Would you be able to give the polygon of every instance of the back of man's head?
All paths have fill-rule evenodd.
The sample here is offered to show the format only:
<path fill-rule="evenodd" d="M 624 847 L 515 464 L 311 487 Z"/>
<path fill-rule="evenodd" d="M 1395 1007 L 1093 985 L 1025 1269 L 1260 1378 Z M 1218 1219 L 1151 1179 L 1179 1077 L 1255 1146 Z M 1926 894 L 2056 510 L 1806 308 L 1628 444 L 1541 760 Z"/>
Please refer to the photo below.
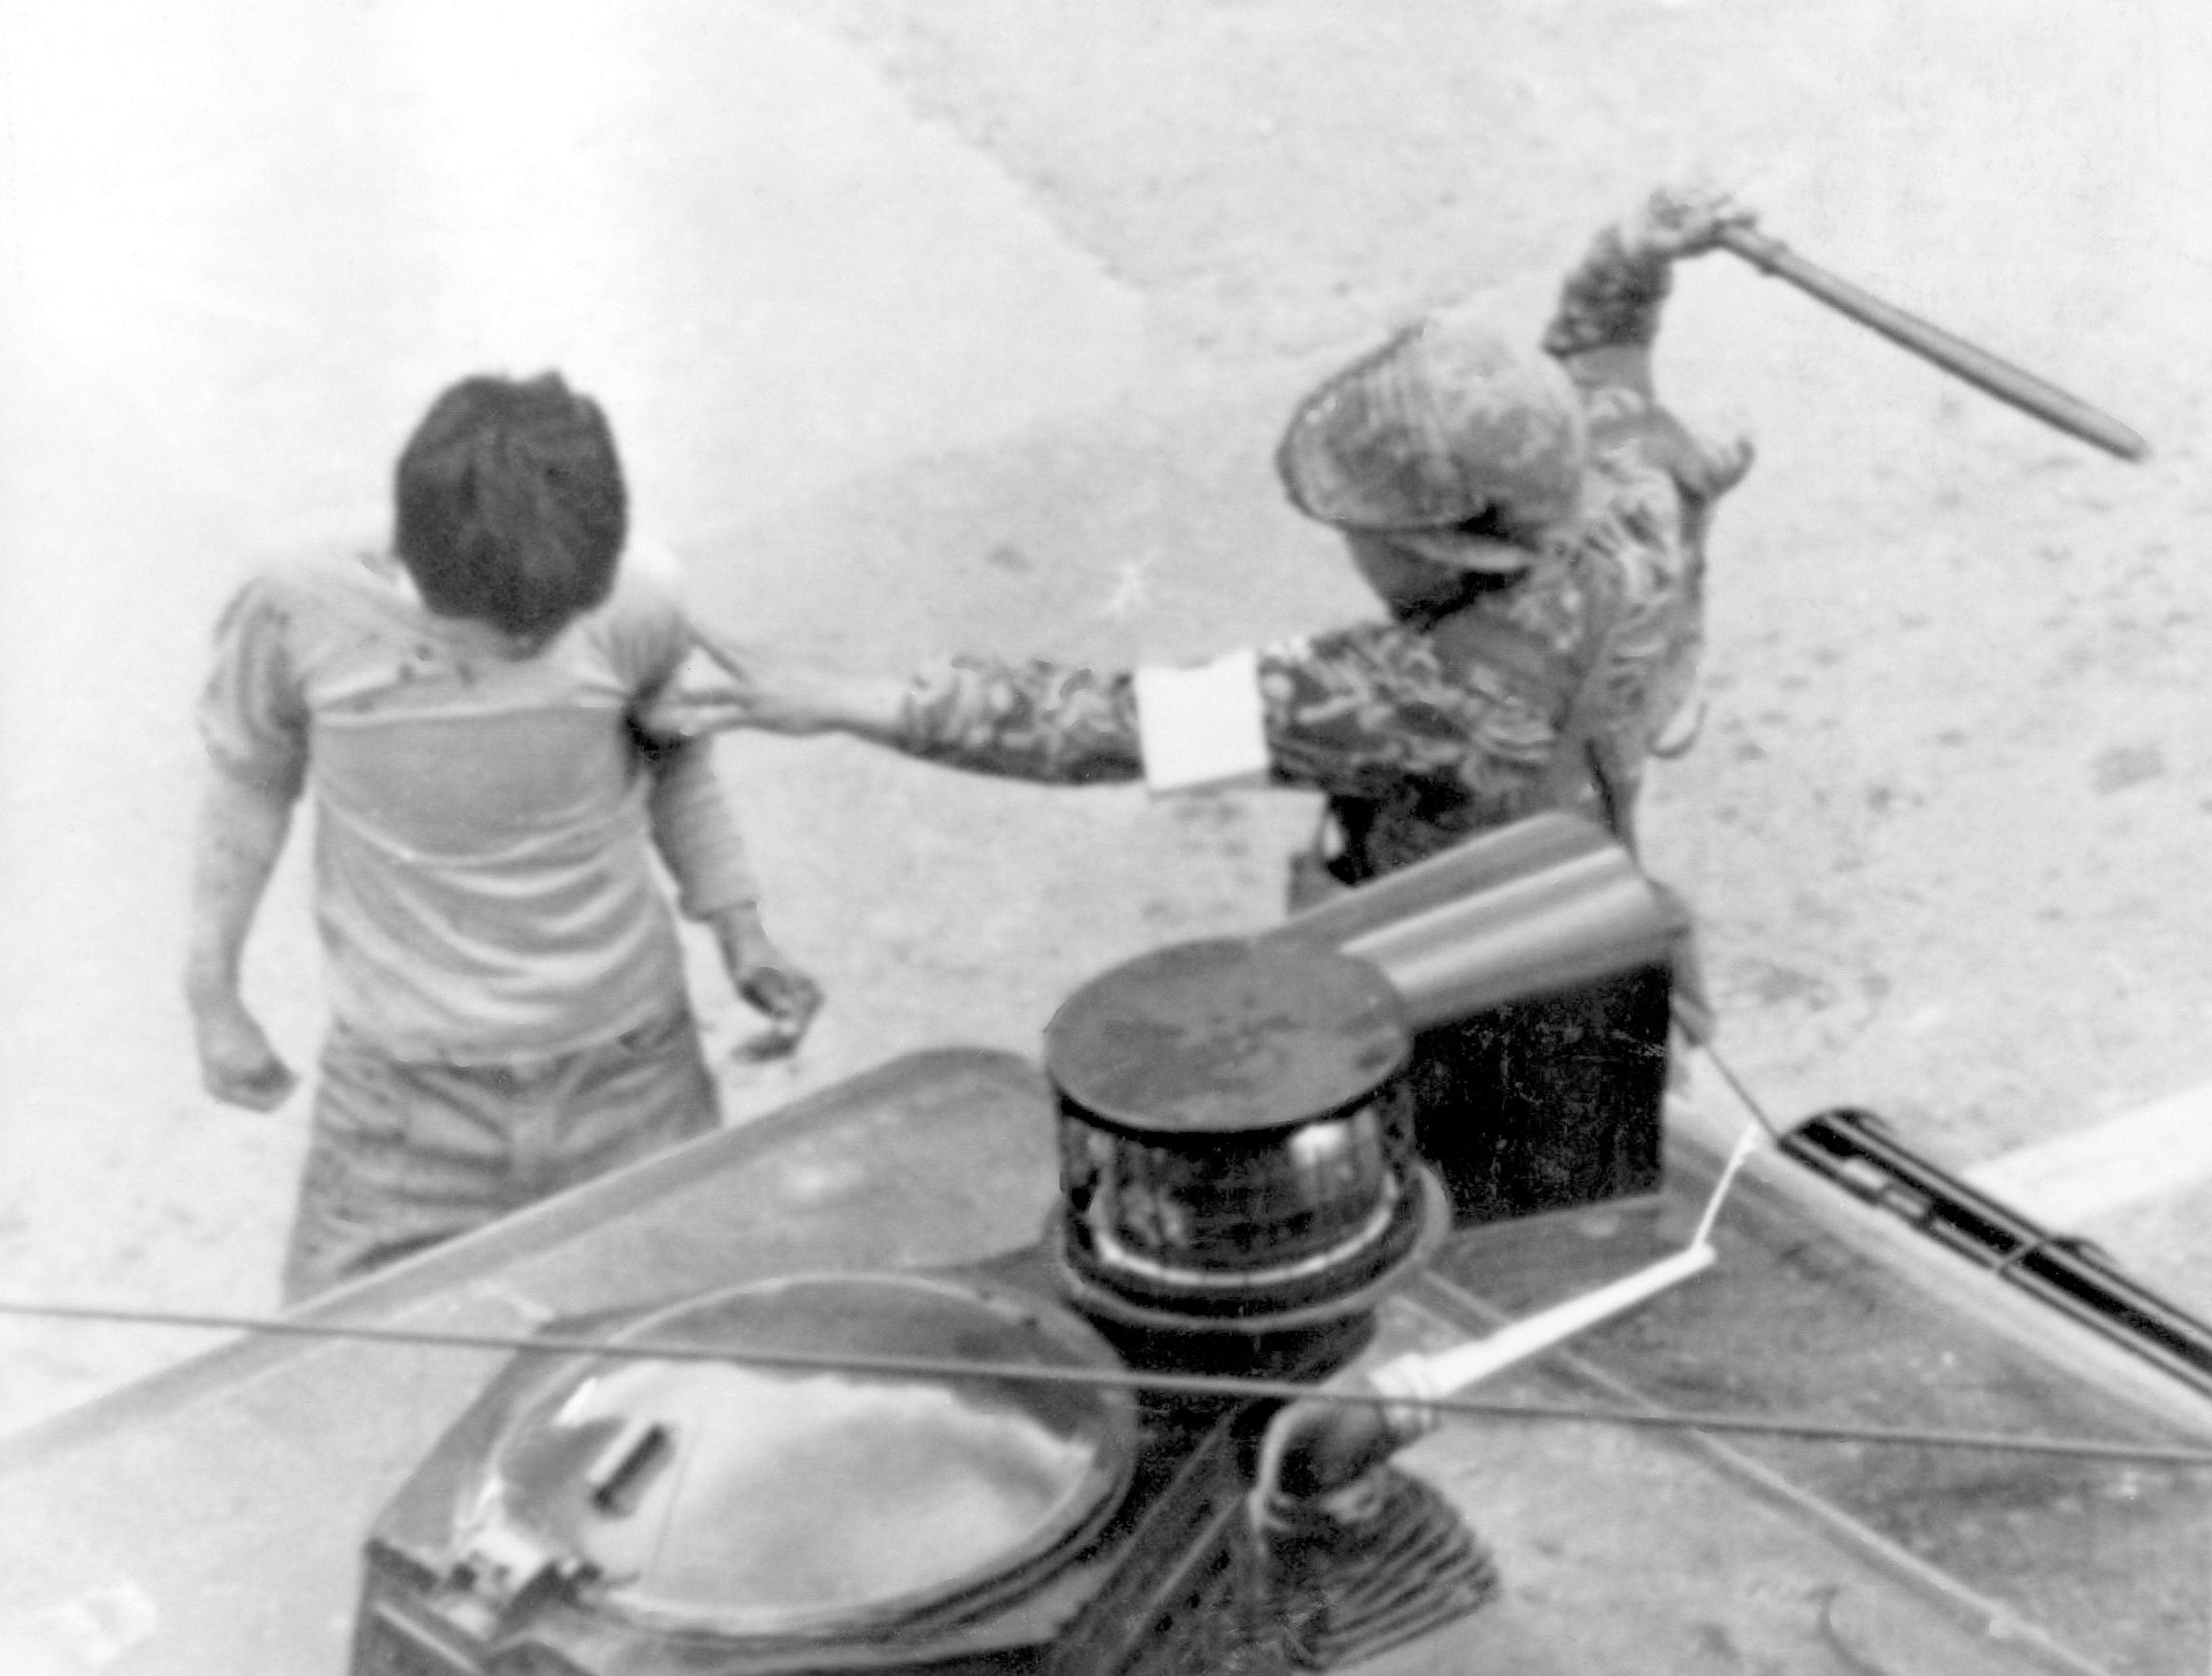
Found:
<path fill-rule="evenodd" d="M 606 598 L 627 531 L 626 490 L 611 428 L 598 405 L 550 372 L 526 381 L 488 375 L 466 378 L 441 394 L 403 449 L 396 471 L 395 548 L 427 606 L 438 615 L 476 619 L 516 635 L 545 636 Z"/>

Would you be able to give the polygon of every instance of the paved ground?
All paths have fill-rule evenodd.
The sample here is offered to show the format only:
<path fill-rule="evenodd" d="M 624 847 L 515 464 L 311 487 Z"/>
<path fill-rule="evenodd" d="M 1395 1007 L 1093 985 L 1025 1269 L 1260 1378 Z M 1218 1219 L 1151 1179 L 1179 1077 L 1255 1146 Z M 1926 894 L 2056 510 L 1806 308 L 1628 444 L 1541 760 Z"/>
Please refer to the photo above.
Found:
<path fill-rule="evenodd" d="M 1876 1107 L 1944 1158 L 1985 1165 L 2178 1097 L 2184 1120 L 2150 1126 L 2160 1167 L 2071 1205 L 2069 1219 L 2212 1311 L 2191 1093 L 2212 1080 L 2204 847 L 2212 790 L 2197 670 L 2212 629 L 2202 433 L 2209 379 L 2212 26 L 2194 0 L 2104 7 L 2048 0 L 1136 0 L 1085 9 L 1005 0 L 670 0 L 648 7 L 362 0 L 344 7 L 11 0 L 0 9 L 0 1290 L 183 1307 L 269 1305 L 303 1115 L 228 1112 L 198 1096 L 174 987 L 195 751 L 187 714 L 212 611 L 253 555 L 379 520 L 387 459 L 428 395 L 462 370 L 559 365 L 610 404 L 650 524 L 690 555 L 702 607 L 753 629 L 884 661 L 970 645 L 1097 658 L 1180 657 L 1349 617 L 1365 603 L 1329 541 L 1282 507 L 1266 460 L 1288 399 L 1316 373 L 1424 303 L 1480 291 L 1532 333 L 1582 240 L 1656 179 L 1699 167 L 1737 185 L 1802 252 L 2114 409 L 2159 445 L 2149 465 L 2122 466 L 1992 404 L 1721 257 L 1685 273 L 1661 375 L 1691 414 L 1753 425 L 1762 463 L 1720 525 L 1705 736 L 1651 791 L 1649 854 L 1705 911 L 1731 1060 L 1780 1116 L 1844 1101 Z M 724 747 L 782 936 L 826 978 L 834 1002 L 799 1065 L 727 1073 L 738 1117 L 909 1048 L 958 1039 L 1028 1049 L 1060 995 L 1087 973 L 1161 940 L 1266 923 L 1310 805 L 1264 793 L 1152 805 L 1138 791 L 1053 792 L 942 774 L 835 743 L 740 740 Z M 22 1423 L 196 1345 L 171 1335 L 81 1328 L 0 1331 L 0 1427 Z M 253 950 L 252 993 L 290 1054 L 310 1058 L 320 1005 L 296 853 Z M 699 965 L 718 1041 L 745 1024 Z"/>

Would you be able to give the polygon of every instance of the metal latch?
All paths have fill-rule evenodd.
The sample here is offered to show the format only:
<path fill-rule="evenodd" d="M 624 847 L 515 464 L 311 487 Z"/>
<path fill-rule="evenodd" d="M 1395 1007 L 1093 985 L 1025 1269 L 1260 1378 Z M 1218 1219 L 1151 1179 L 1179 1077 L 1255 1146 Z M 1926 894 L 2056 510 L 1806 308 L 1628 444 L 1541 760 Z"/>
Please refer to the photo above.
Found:
<path fill-rule="evenodd" d="M 588 1559 L 501 1518 L 485 1519 L 465 1538 L 463 1546 L 446 1580 L 447 1587 L 486 1608 L 495 1619 L 504 1616 L 532 1591 L 570 1588 L 597 1576 L 597 1568 Z"/>

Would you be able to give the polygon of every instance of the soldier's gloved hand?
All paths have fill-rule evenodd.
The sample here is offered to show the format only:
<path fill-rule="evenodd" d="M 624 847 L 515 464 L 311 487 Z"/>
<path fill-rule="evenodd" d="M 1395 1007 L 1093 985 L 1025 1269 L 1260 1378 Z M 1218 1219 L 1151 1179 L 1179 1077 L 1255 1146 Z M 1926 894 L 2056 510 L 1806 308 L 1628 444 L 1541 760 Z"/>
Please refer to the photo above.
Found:
<path fill-rule="evenodd" d="M 1621 224 L 1620 237 L 1629 252 L 1666 262 L 1700 254 L 1715 247 L 1724 228 L 1753 227 L 1757 214 L 1723 189 L 1707 183 L 1661 185 Z"/>

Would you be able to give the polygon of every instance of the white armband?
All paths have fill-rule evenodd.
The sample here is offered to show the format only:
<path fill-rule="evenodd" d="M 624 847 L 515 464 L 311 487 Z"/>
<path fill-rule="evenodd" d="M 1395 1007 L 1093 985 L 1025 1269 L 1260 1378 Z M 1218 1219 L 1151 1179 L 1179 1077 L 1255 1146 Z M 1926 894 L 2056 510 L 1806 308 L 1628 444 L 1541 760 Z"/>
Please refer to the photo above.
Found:
<path fill-rule="evenodd" d="M 1154 794 L 1260 781 L 1272 762 L 1265 728 L 1256 651 L 1247 647 L 1195 667 L 1139 669 L 1133 678 L 1146 783 Z"/>

